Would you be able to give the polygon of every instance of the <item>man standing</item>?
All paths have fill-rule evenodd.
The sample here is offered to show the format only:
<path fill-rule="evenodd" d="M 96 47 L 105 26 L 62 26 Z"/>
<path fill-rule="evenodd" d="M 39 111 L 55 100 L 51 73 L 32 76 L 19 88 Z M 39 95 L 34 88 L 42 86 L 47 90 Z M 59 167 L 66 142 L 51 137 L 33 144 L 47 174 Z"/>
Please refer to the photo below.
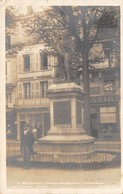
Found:
<path fill-rule="evenodd" d="M 26 122 L 24 125 L 24 129 L 21 137 L 21 150 L 23 158 L 23 169 L 28 169 L 29 171 L 30 167 L 30 156 L 33 150 L 33 145 L 35 140 L 33 135 L 31 131 L 29 130 L 29 126 Z"/>

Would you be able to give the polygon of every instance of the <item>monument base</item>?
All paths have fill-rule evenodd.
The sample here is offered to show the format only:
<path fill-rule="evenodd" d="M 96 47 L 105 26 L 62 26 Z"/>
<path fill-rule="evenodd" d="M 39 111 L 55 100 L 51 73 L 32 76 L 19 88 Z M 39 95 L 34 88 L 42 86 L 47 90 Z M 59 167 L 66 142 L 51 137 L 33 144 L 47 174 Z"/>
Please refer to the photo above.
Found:
<path fill-rule="evenodd" d="M 50 121 L 51 127 L 47 135 L 47 136 L 44 137 L 38 140 L 38 141 L 40 148 L 38 152 L 42 161 L 62 163 L 81 163 L 90 158 L 95 154 L 94 143 L 94 138 L 90 136 L 88 136 L 82 127 L 83 125 L 82 119 L 83 117 L 83 112 L 82 112 L 84 100 L 84 93 L 81 87 L 76 84 L 72 82 L 58 82 L 60 83 L 55 83 L 50 85 L 47 92 L 47 97 L 49 97 L 50 101 Z"/>
<path fill-rule="evenodd" d="M 86 160 L 87 160 L 93 156 L 94 156 L 95 152 L 94 143 L 94 138 L 85 134 L 85 133 L 81 128 L 79 131 L 78 129 L 72 131 L 72 129 L 70 134 L 69 132 L 64 134 L 62 130 L 62 135 L 59 131 L 59 134 L 54 133 L 50 133 L 46 136 L 38 140 L 38 142 L 40 146 L 40 153 L 42 160 L 43 161 L 61 163 L 78 163 L 80 164 Z M 78 133 L 76 131 L 78 130 Z"/>

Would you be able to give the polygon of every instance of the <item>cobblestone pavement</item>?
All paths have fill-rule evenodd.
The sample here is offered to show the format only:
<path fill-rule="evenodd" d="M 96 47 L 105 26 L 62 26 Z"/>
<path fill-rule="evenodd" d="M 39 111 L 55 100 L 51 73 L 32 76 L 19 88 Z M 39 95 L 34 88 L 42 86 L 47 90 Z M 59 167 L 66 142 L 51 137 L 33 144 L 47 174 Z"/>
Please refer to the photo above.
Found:
<path fill-rule="evenodd" d="M 120 186 L 120 168 L 118 167 L 113 168 L 89 170 L 85 170 L 77 168 L 72 169 L 45 167 L 40 168 L 36 167 L 29 170 L 24 170 L 23 171 L 21 167 L 17 167 L 13 166 L 15 167 L 7 167 L 7 187 L 9 188 L 18 187 L 25 188 L 28 186 L 35 188 L 47 188 L 52 187 L 50 188 L 56 187 L 54 188 L 61 186 L 62 188 L 67 187 L 87 188 L 94 187 L 92 188 L 103 187 L 107 187 L 111 186 L 112 188 L 116 187 L 116 188 Z"/>

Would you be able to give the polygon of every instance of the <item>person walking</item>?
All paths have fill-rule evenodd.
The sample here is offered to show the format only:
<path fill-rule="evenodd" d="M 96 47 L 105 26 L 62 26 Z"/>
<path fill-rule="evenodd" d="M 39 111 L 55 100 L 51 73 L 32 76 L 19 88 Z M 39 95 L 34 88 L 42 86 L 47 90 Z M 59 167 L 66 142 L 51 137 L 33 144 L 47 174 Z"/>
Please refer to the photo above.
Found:
<path fill-rule="evenodd" d="M 31 131 L 29 129 L 29 125 L 30 124 L 26 123 L 25 122 L 23 132 L 21 138 L 21 144 L 20 146 L 22 147 L 20 147 L 23 159 L 23 169 L 27 169 L 29 170 L 31 166 L 30 165 L 30 156 L 33 151 L 33 145 L 35 140 L 33 135 Z"/>

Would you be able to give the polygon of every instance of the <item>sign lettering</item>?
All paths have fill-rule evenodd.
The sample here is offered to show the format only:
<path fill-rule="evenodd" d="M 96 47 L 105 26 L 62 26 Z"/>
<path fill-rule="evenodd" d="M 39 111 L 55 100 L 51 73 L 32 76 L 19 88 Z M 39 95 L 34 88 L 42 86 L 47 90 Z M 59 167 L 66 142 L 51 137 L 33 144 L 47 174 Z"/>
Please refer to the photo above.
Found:
<path fill-rule="evenodd" d="M 92 97 L 91 95 L 90 100 L 91 103 L 106 102 L 117 102 L 119 98 L 118 95 L 109 95 L 107 96 L 94 96 Z"/>

